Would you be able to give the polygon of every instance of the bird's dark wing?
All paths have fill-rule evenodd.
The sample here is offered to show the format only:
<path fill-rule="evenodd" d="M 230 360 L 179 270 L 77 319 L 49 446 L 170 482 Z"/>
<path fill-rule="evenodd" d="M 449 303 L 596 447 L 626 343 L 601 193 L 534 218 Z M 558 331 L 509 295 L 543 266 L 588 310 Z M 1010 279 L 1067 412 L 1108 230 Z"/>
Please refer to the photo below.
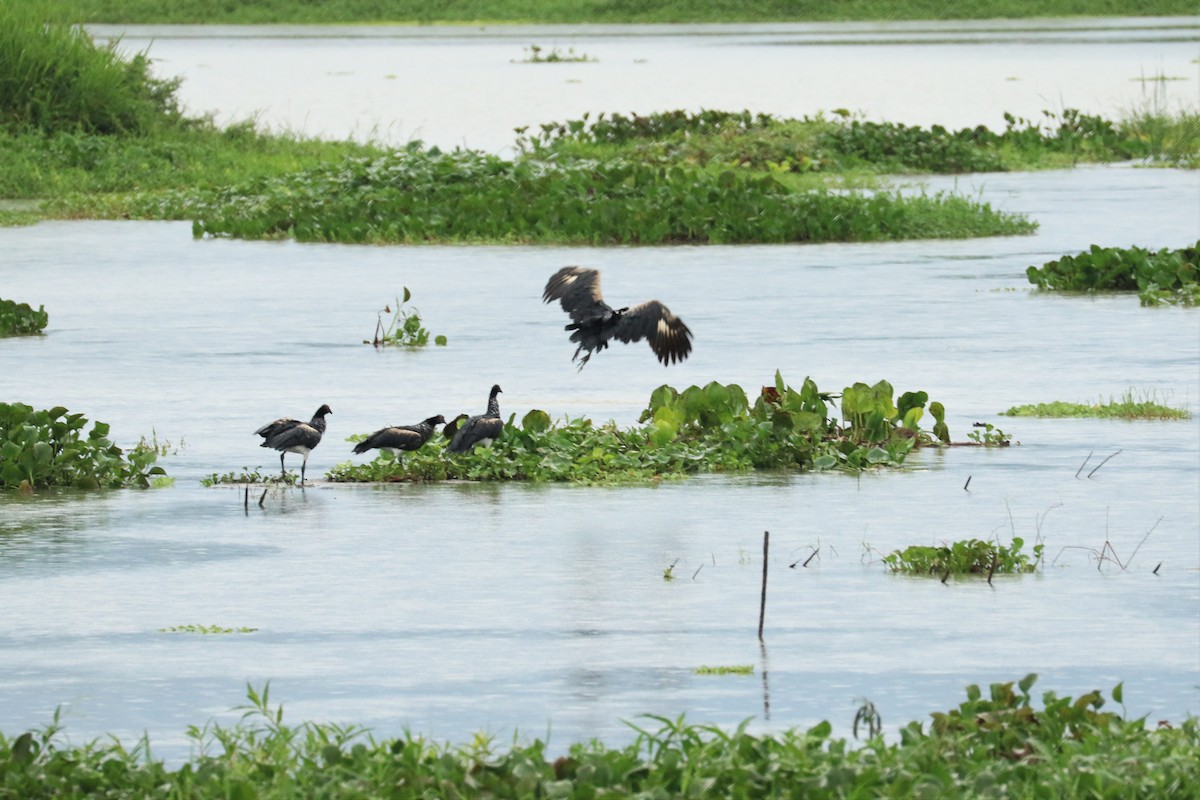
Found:
<path fill-rule="evenodd" d="M 689 328 L 665 306 L 657 301 L 649 301 L 630 308 L 622 315 L 613 332 L 614 337 L 626 343 L 647 339 L 651 348 L 661 362 L 666 365 L 686 359 L 692 348 L 691 342 L 692 334 Z"/>
<path fill-rule="evenodd" d="M 502 431 L 504 424 L 502 419 L 498 417 L 477 416 L 469 419 L 458 429 L 448 448 L 450 452 L 467 452 L 482 440 L 492 440 L 498 437 Z"/>
<path fill-rule="evenodd" d="M 255 431 L 255 434 L 268 439 L 298 425 L 303 424 L 301 421 L 291 418 L 280 418 L 265 425 Z"/>
<path fill-rule="evenodd" d="M 279 450 L 286 450 L 293 447 L 306 447 L 310 449 L 316 447 L 322 437 L 322 433 L 308 423 L 300 423 L 275 433 L 268 437 L 264 445 Z"/>
<path fill-rule="evenodd" d="M 354 453 L 362 453 L 374 448 L 385 448 L 405 450 L 416 450 L 428 439 L 419 431 L 407 426 L 396 426 L 381 429 L 372 434 L 366 439 L 354 447 Z"/>
<path fill-rule="evenodd" d="M 569 266 L 561 269 L 552 276 L 547 283 L 543 295 L 543 301 L 547 303 L 559 300 L 562 307 L 576 323 L 602 316 L 607 312 L 611 314 L 611 308 L 605 303 L 601 294 L 599 272 L 595 270 L 574 266 Z"/>

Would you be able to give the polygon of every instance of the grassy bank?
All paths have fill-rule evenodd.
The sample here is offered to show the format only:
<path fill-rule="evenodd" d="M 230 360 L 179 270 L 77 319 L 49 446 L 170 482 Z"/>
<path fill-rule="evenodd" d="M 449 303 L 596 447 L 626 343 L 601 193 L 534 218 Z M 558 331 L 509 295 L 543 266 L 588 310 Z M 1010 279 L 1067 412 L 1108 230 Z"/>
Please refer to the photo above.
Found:
<path fill-rule="evenodd" d="M 732 730 L 658 717 L 643 720 L 631 745 L 612 748 L 597 740 L 574 743 L 556 759 L 541 740 L 499 749 L 488 736 L 464 746 L 440 745 L 413 735 L 379 741 L 359 726 L 283 722 L 283 708 L 270 705 L 267 691 L 249 690 L 250 703 L 241 722 L 231 728 L 211 723 L 188 728 L 195 755 L 176 769 L 152 758 L 148 738 L 130 747 L 110 738 L 76 746 L 65 742 L 57 719 L 45 729 L 0 738 L 0 798 L 28 800 L 95 797 L 214 798 L 502 798 L 801 797 L 811 800 L 859 797 L 920 798 L 931 800 L 966 798 L 1127 800 L 1195 797 L 1200 790 L 1200 726 L 1195 718 L 1156 727 L 1102 709 L 1107 699 L 1097 690 L 1072 699 L 1047 690 L 1038 702 L 1031 695 L 1035 674 L 1018 682 L 993 684 L 987 693 L 970 685 L 960 706 L 902 726 L 894 744 L 877 734 L 880 719 L 874 705 L 866 702 L 853 723 L 867 739 L 861 742 L 833 737 L 830 722 L 763 736 L 747 733 L 745 724 Z M 1111 690 L 1112 701 L 1122 703 L 1122 685 Z"/>
<path fill-rule="evenodd" d="M 176 0 L 168 4 L 153 0 L 43 0 L 48 5 L 78 22 L 249 24 L 274 23 L 366 23 L 389 22 L 420 23 L 452 22 L 555 23 L 669 23 L 850 21 L 857 20 L 1004 19 L 1023 18 L 1098 16 L 1167 16 L 1196 14 L 1195 4 L 1186 0 L 1061 0 L 989 0 L 931 3 L 926 0 L 843 0 L 834 3 L 817 0 L 753 0 L 747 3 L 724 0 L 649 0 L 645 2 L 613 2 L 606 0 L 392 0 L 384 4 L 374 0 L 327 0 L 318 4 L 296 0 L 259 0 L 253 3 L 215 3 L 210 0 Z"/>

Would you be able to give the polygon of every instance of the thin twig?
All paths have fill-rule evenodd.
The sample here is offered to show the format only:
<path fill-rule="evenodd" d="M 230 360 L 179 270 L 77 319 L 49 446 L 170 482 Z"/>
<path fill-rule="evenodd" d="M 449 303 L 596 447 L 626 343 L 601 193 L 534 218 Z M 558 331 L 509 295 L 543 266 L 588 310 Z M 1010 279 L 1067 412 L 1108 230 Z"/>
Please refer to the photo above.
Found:
<path fill-rule="evenodd" d="M 988 585 L 991 586 L 993 576 L 998 560 L 998 550 L 994 550 L 991 564 L 989 569 L 987 581 Z"/>
<path fill-rule="evenodd" d="M 247 484 L 244 493 L 244 508 L 248 513 L 249 492 L 249 488 Z"/>
<path fill-rule="evenodd" d="M 1075 477 L 1077 478 L 1087 464 L 1094 453 L 1094 450 L 1088 453 L 1089 454 L 1076 472 Z"/>
<path fill-rule="evenodd" d="M 704 565 L 701 561 L 700 565 L 694 573 L 692 577 L 693 582 L 694 581 L 699 572 L 703 569 Z"/>
<path fill-rule="evenodd" d="M 1092 471 L 1088 473 L 1087 478 L 1091 478 L 1100 468 L 1112 458 L 1124 451 L 1118 450 L 1106 458 L 1095 467 Z"/>
<path fill-rule="evenodd" d="M 258 507 L 263 508 L 264 501 L 269 489 L 265 488 L 258 502 Z"/>
<path fill-rule="evenodd" d="M 803 563 L 801 566 L 804 568 L 807 568 L 812 559 L 817 556 L 820 551 L 820 548 L 817 548 Z"/>
<path fill-rule="evenodd" d="M 1131 564 L 1133 559 L 1140 548 L 1145 542 L 1153 531 L 1164 518 L 1165 517 L 1160 517 L 1148 531 L 1129 557 L 1128 563 Z"/>
<path fill-rule="evenodd" d="M 1153 571 L 1152 575 L 1153 573 L 1156 577 L 1158 574 L 1159 570 L 1162 566 L 1162 562 L 1160 561 Z"/>
<path fill-rule="evenodd" d="M 969 491 L 968 486 L 969 488 L 969 484 L 971 481 L 972 477 L 973 476 L 969 475 L 963 487 L 964 492 L 965 491 Z"/>

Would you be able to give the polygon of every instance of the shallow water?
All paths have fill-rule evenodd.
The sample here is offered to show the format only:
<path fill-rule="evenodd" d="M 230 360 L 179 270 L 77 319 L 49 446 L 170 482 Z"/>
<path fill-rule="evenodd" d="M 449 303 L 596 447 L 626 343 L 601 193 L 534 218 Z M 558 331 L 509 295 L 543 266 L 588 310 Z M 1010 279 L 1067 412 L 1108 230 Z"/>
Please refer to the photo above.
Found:
<path fill-rule="evenodd" d="M 634 248 L 482 247 L 365 247 L 192 239 L 187 223 L 67 222 L 0 230 L 2 295 L 47 306 L 52 323 L 45 337 L 0 340 L 0 396 L 46 407 L 59 404 L 109 422 L 122 445 L 150 433 L 183 447 L 163 462 L 177 483 L 166 490 L 0 497 L 0 697 L 6 733 L 46 723 L 59 703 L 72 737 L 151 735 L 157 756 L 186 756 L 185 726 L 215 717 L 230 721 L 247 685 L 267 682 L 291 718 L 363 723 L 385 737 L 408 730 L 460 742 L 477 732 L 551 738 L 552 749 L 597 735 L 616 745 L 644 712 L 770 730 L 830 721 L 846 736 L 860 697 L 873 699 L 889 729 L 961 701 L 963 686 L 1041 674 L 1040 688 L 1071 694 L 1124 682 L 1128 713 L 1175 720 L 1200 709 L 1200 417 L 1178 423 L 1006 419 L 997 412 L 1024 402 L 1107 399 L 1133 387 L 1200 413 L 1200 320 L 1195 309 L 1141 309 L 1133 297 L 1059 297 L 1029 292 L 1024 269 L 1093 244 L 1179 247 L 1200 237 L 1200 186 L 1193 172 L 1112 167 L 929 181 L 929 190 L 956 188 L 1040 221 L 1034 237 L 863 245 Z M 996 423 L 1022 444 L 1005 450 L 956 449 L 915 455 L 903 471 L 861 476 L 754 474 L 622 488 L 505 485 L 321 486 L 272 494 L 246 511 L 238 491 L 198 485 L 204 474 L 278 464 L 250 432 L 267 420 L 332 405 L 329 434 L 312 456 L 313 476 L 352 456 L 345 436 L 438 413 L 481 412 L 491 383 L 501 383 L 504 414 L 542 410 L 633 423 L 654 387 L 722 380 L 755 390 L 779 369 L 794 386 L 810 374 L 823 390 L 887 378 L 899 390 L 924 389 L 946 405 L 953 437 L 964 440 L 974 420 Z M 686 363 L 664 371 L 643 347 L 616 347 L 575 372 L 561 312 L 539 303 L 546 277 L 572 262 L 604 269 L 606 295 L 621 303 L 661 297 L 696 331 L 696 350 Z M 984 584 L 903 579 L 886 575 L 878 558 L 908 544 L 1015 535 L 1045 541 L 1049 565 L 1042 574 Z M 449 336 L 448 347 L 381 353 L 366 345 L 379 309 L 408 285 L 430 331 Z M 764 649 L 756 638 L 763 529 L 772 537 Z M 200 636 L 159 630 L 189 624 L 257 628 L 254 633 Z M 753 677 L 695 675 L 696 666 L 754 665 Z M 1107 539 L 1126 568 L 1094 558 Z"/>

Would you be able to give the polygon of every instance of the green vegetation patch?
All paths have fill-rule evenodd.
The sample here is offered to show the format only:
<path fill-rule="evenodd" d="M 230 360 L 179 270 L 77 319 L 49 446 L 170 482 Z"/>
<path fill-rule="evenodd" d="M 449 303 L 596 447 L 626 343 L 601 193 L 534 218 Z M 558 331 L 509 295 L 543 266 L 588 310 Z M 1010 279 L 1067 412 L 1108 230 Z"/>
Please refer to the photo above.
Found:
<path fill-rule="evenodd" d="M 693 23 L 869 20 L 998 19 L 1051 17 L 1156 16 L 1194 16 L 1196 7 L 1188 0 L 1067 0 L 981 0 L 969 3 L 931 3 L 926 0 L 861 0 L 833 3 L 816 0 L 760 0 L 732 3 L 721 0 L 650 0 L 636 3 L 605 0 L 457 0 L 453 2 L 431 2 L 419 0 L 326 0 L 316 3 L 293 0 L 258 0 L 252 3 L 214 3 L 209 0 L 175 0 L 169 4 L 155 0 L 46 0 L 43 4 L 62 10 L 73 22 L 178 23 L 207 24 L 437 22 L 466 23 L 495 22 L 520 23 Z"/>
<path fill-rule="evenodd" d="M 36 311 L 28 303 L 22 303 L 0 298 L 0 337 L 40 334 L 48 323 L 48 314 L 40 304 Z"/>
<path fill-rule="evenodd" d="M 1171 131 L 1195 128 L 1194 113 L 1173 115 L 1147 108 L 1137 114 L 1137 122 L 1114 122 L 1069 108 L 1060 114 L 1045 110 L 1039 122 L 1006 114 L 1006 129 L 998 134 L 983 126 L 952 131 L 937 125 L 927 127 L 860 120 L 842 109 L 831 114 L 792 120 L 761 113 L 706 110 L 694 113 L 681 110 L 644 114 L 601 114 L 563 122 L 543 123 L 531 132 L 520 128 L 518 143 L 524 152 L 542 157 L 603 158 L 619 157 L 651 163 L 692 163 L 714 167 L 738 167 L 781 173 L 954 173 L 1023 170 L 1069 166 L 1079 162 L 1112 162 L 1138 158 L 1174 164 L 1200 154 L 1200 143 L 1169 146 Z M 1150 137 L 1156 121 L 1163 131 Z"/>
<path fill-rule="evenodd" d="M 238 485 L 247 484 L 256 484 L 269 485 L 273 484 L 286 485 L 295 485 L 299 480 L 299 473 L 294 471 L 280 472 L 270 470 L 264 473 L 260 465 L 254 468 L 244 467 L 240 472 L 231 470 L 225 473 L 212 473 L 200 479 L 203 486 L 212 486 L 220 484 Z"/>
<path fill-rule="evenodd" d="M 754 671 L 753 665 L 735 665 L 733 666 L 701 666 L 693 669 L 693 672 L 698 675 L 714 675 L 718 676 L 729 675 L 753 675 Z"/>
<path fill-rule="evenodd" d="M 1092 245 L 1090 249 L 1074 256 L 1068 255 L 1039 267 L 1031 266 L 1026 270 L 1029 281 L 1041 289 L 1057 291 L 1090 292 L 1098 291 L 1137 292 L 1142 305 L 1158 305 L 1162 303 L 1193 305 L 1200 301 L 1200 240 L 1194 245 L 1176 250 L 1165 249 L 1152 251 L 1136 247 L 1123 248 Z"/>
<path fill-rule="evenodd" d="M 730 169 L 715 171 L 683 164 L 666 166 L 614 158 L 601 161 L 510 160 L 474 151 L 445 152 L 416 144 L 375 158 L 354 158 L 286 176 L 256 180 L 216 192 L 180 196 L 181 208 L 165 214 L 194 216 L 194 234 L 256 239 L 290 237 L 300 240 L 361 243 L 480 242 L 534 242 L 572 244 L 634 244 L 864 241 L 1025 234 L 1037 227 L 1023 216 L 997 211 L 987 204 L 954 195 L 906 196 L 891 192 L 796 191 L 769 174 Z"/>
<path fill-rule="evenodd" d="M 192 633 L 206 635 L 217 635 L 241 633 L 253 633 L 260 629 L 253 627 L 225 627 L 217 625 L 186 624 L 184 625 L 160 628 L 158 632 L 171 633 Z"/>
<path fill-rule="evenodd" d="M 1033 545 L 1032 556 L 1021 551 L 1025 541 L 1015 536 L 1009 546 L 972 539 L 937 547 L 916 545 L 895 551 L 883 558 L 884 565 L 894 573 L 918 576 L 940 577 L 943 581 L 950 576 L 986 575 L 989 581 L 994 574 L 1018 574 L 1035 572 L 1042 559 L 1044 544 Z"/>
<path fill-rule="evenodd" d="M 1047 798 L 1062 800 L 1195 797 L 1200 790 L 1200 721 L 1193 717 L 1156 727 L 1103 708 L 1107 698 L 1098 690 L 1072 697 L 1044 691 L 1039 705 L 1030 695 L 1035 674 L 1016 682 L 992 684 L 987 694 L 972 684 L 959 706 L 904 725 L 894 743 L 877 734 L 860 743 L 833 737 L 830 722 L 760 736 L 747 733 L 748 721 L 732 730 L 650 715 L 625 747 L 609 747 L 597 740 L 573 743 L 556 759 L 542 740 L 497 749 L 493 737 L 478 736 L 471 745 L 439 745 L 408 732 L 399 738 L 378 740 L 360 726 L 317 723 L 285 724 L 283 710 L 252 689 L 242 719 L 232 727 L 213 722 L 188 727 L 192 756 L 174 769 L 152 758 L 149 739 L 129 748 L 110 736 L 77 746 L 66 740 L 58 716 L 43 729 L 0 738 L 0 796 L 31 800 L 92 797 L 201 798 L 374 798 L 402 800 L 431 797 L 498 798 L 801 797 L 812 800 L 858 797 L 953 799 L 968 797 Z M 1111 700 L 1122 703 L 1123 685 L 1112 689 Z"/>
<path fill-rule="evenodd" d="M 399 456 L 382 451 L 371 463 L 339 463 L 325 477 L 334 482 L 362 482 L 454 479 L 484 481 L 500 480 L 567 481 L 584 484 L 633 482 L 671 478 L 702 472 L 740 472 L 755 469 L 802 469 L 859 471 L 873 467 L 900 466 L 913 447 L 950 442 L 941 403 L 929 403 L 928 410 L 935 422 L 932 432 L 920 428 L 929 398 L 925 392 L 908 392 L 895 399 L 893 387 L 885 380 L 870 386 L 861 382 L 842 390 L 840 419 L 832 397 L 820 391 L 810 378 L 798 390 L 786 385 L 777 372 L 773 386 L 764 387 L 752 405 L 742 387 L 714 382 L 680 391 L 665 385 L 654 391 L 637 427 L 621 428 L 613 422 L 598 425 L 585 418 L 553 422 L 544 410 L 530 410 L 517 425 L 513 414 L 495 443 L 460 455 L 447 452 L 445 438 L 437 437 L 419 450 Z"/>
<path fill-rule="evenodd" d="M 158 455 L 152 448 L 140 446 L 124 451 L 107 439 L 110 425 L 96 421 L 89 432 L 83 433 L 88 421 L 82 414 L 72 413 L 60 406 L 47 410 L 37 410 L 21 403 L 0 403 L 0 490 L 22 489 L 27 491 L 52 487 L 76 487 L 83 488 L 149 486 L 151 477 L 164 475 L 166 471 L 154 464 Z"/>
<path fill-rule="evenodd" d="M 1129 388 L 1120 398 L 1110 397 L 1107 402 L 1101 401 L 1089 404 L 1058 401 L 1049 403 L 1027 404 L 1012 407 L 1000 413 L 1006 416 L 1056 418 L 1091 418 L 1136 420 L 1140 419 L 1165 420 L 1190 419 L 1191 415 L 1188 410 L 1170 407 L 1158 402 L 1158 395 L 1154 391 L 1138 393 Z"/>

